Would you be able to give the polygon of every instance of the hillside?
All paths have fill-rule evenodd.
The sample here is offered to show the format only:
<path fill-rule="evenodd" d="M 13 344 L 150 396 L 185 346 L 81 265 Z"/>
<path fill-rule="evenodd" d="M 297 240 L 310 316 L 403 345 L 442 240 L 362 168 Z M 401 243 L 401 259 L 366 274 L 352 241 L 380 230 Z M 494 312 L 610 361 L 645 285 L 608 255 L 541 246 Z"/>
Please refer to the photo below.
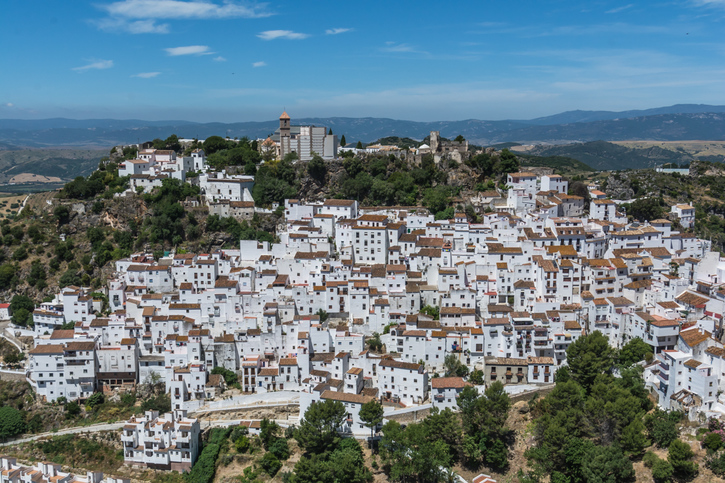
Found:
<path fill-rule="evenodd" d="M 526 154 L 548 157 L 557 156 L 572 158 L 588 165 L 597 170 L 614 170 L 652 168 L 667 163 L 689 163 L 696 158 L 692 155 L 683 151 L 667 149 L 659 146 L 651 146 L 644 148 L 633 148 L 603 141 L 592 141 L 594 142 L 579 143 L 551 146 L 536 146 L 527 149 Z"/>
<path fill-rule="evenodd" d="M 54 189 L 60 186 L 65 182 L 73 179 L 78 176 L 85 176 L 93 172 L 97 168 L 101 158 L 108 155 L 108 150 L 82 149 L 17 149 L 13 150 L 0 150 L 0 184 L 12 183 L 21 184 L 25 182 L 26 186 L 7 187 L 0 187 L 0 191 L 14 190 L 26 188 L 30 191 L 40 189 Z"/>
<path fill-rule="evenodd" d="M 725 138 L 725 113 L 710 113 L 665 114 L 632 118 L 540 126 L 529 126 L 493 134 L 494 142 L 514 141 L 522 143 L 544 142 L 555 143 L 574 141 L 582 142 L 600 140 L 612 141 L 645 139 L 667 141 L 696 139 L 711 140 L 721 140 Z"/>

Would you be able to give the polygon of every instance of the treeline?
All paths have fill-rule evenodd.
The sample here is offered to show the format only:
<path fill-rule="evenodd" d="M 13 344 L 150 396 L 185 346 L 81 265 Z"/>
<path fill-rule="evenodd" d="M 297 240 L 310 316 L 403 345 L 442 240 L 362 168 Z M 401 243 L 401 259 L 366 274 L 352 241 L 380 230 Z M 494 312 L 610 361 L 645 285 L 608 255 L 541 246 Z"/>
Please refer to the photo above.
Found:
<path fill-rule="evenodd" d="M 641 367 L 629 364 L 648 356 L 649 346 L 639 339 L 632 339 L 619 354 L 609 346 L 607 338 L 597 331 L 575 341 L 567 351 L 567 365 L 556 371 L 556 388 L 544 398 L 531 402 L 535 446 L 526 452 L 531 470 L 519 472 L 519 478 L 526 482 L 538 482 L 548 477 L 552 483 L 574 483 L 596 481 L 634 482 L 633 461 L 642 457 L 646 448 L 653 444 L 661 448 L 669 448 L 668 467 L 658 462 L 658 470 L 680 478 L 691 477 L 698 467 L 689 460 L 693 457 L 682 450 L 682 443 L 678 439 L 678 425 L 683 415 L 677 412 L 656 411 L 648 414 L 653 406 L 641 376 Z M 613 376 L 616 368 L 620 377 Z"/>

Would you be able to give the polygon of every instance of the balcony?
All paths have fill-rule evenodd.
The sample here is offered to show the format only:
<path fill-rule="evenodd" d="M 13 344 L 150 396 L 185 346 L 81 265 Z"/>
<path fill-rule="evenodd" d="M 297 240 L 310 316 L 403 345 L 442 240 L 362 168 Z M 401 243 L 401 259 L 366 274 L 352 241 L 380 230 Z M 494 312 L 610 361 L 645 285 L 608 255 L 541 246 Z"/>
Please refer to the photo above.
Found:
<path fill-rule="evenodd" d="M 660 371 L 658 375 L 662 381 L 662 382 L 667 383 L 669 383 L 669 375 L 666 373 L 662 371 Z"/>

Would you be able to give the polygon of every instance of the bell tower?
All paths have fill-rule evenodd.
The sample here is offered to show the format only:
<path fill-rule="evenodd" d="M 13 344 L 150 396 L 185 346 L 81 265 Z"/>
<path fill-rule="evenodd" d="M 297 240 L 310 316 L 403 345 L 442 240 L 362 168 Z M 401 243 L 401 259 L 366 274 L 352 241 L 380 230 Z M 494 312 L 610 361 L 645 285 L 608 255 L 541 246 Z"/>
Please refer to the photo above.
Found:
<path fill-rule="evenodd" d="M 279 130 L 280 134 L 279 143 L 280 141 L 280 151 L 279 156 L 281 160 L 285 155 L 291 151 L 290 146 L 291 141 L 290 134 L 290 117 L 285 110 L 279 118 L 280 124 Z"/>

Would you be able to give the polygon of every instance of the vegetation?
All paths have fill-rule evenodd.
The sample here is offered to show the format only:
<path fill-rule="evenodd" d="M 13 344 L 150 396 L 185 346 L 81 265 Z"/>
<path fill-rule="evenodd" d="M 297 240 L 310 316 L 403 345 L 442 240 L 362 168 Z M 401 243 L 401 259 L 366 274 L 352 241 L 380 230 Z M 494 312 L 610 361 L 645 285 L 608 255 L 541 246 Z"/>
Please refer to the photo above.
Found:
<path fill-rule="evenodd" d="M 341 427 L 347 412 L 345 408 L 341 402 L 327 400 L 314 403 L 307 409 L 299 427 L 293 434 L 304 453 L 302 457 L 295 465 L 294 474 L 290 476 L 290 481 L 297 483 L 312 481 L 330 483 L 341 481 L 356 483 L 366 483 L 372 481 L 372 475 L 364 462 L 362 450 L 358 442 L 351 438 L 341 439 L 336 429 Z"/>
<path fill-rule="evenodd" d="M 537 479 L 549 474 L 552 481 L 629 481 L 634 475 L 631 458 L 641 455 L 649 444 L 648 439 L 653 433 L 645 415 L 652 407 L 641 376 L 641 369 L 637 366 L 621 369 L 621 378 L 612 375 L 617 355 L 608 345 L 604 336 L 598 331 L 580 338 L 567 349 L 568 369 L 558 371 L 554 390 L 533 404 L 535 446 L 526 452 L 532 470 L 528 477 Z"/>
<path fill-rule="evenodd" d="M 22 433 L 26 430 L 26 423 L 23 414 L 20 410 L 7 406 L 2 406 L 0 409 L 0 439 L 4 440 L 15 436 Z"/>

